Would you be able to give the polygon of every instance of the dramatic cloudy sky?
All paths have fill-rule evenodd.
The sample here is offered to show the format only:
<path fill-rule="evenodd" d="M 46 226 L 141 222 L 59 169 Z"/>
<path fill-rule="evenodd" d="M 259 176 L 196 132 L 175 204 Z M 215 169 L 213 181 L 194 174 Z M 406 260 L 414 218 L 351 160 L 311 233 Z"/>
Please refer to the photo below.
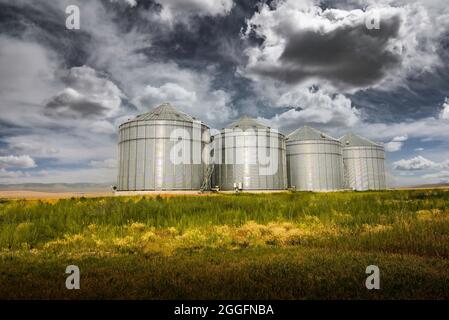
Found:
<path fill-rule="evenodd" d="M 338 138 L 349 130 L 386 144 L 390 186 L 449 182 L 449 7 L 446 0 L 322 0 L 249 1 L 227 0 L 0 0 L 0 183 L 45 182 L 114 182 L 116 175 L 116 130 L 120 123 L 165 101 L 203 120 L 213 128 L 220 128 L 244 114 L 256 117 L 286 133 L 304 124 L 315 126 Z M 73 3 L 81 10 L 81 30 L 67 30 L 65 8 Z M 365 21 L 372 21 L 377 15 L 380 19 L 380 29 L 368 29 Z"/>

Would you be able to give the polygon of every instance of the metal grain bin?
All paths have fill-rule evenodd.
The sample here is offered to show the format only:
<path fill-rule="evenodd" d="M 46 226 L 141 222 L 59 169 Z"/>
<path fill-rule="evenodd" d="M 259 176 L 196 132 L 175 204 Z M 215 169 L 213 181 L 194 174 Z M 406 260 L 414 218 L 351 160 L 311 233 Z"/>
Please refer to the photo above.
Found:
<path fill-rule="evenodd" d="M 343 189 L 344 183 L 343 168 L 342 147 L 340 141 L 329 136 L 311 127 L 305 126 L 288 135 L 286 144 L 287 148 L 287 162 L 289 187 L 304 191 L 333 191 Z"/>
<path fill-rule="evenodd" d="M 345 173 L 345 180 L 346 188 L 354 190 L 381 190 L 386 189 L 385 155 L 384 147 L 382 144 L 376 143 L 352 133 L 350 133 L 340 138 L 340 140 L 343 146 L 343 157 Z"/>
<path fill-rule="evenodd" d="M 249 117 L 244 117 L 223 129 L 220 133 L 214 136 L 214 155 L 215 167 L 212 184 L 219 187 L 222 190 L 234 190 L 236 187 L 242 190 L 280 190 L 287 189 L 285 137 L 277 131 L 266 126 Z"/>
<path fill-rule="evenodd" d="M 166 102 L 151 111 L 126 122 L 119 126 L 119 154 L 118 191 L 170 190 L 195 190 L 200 189 L 206 166 L 202 159 L 202 153 L 210 139 L 209 128 L 199 121 L 184 113 L 177 110 Z"/>

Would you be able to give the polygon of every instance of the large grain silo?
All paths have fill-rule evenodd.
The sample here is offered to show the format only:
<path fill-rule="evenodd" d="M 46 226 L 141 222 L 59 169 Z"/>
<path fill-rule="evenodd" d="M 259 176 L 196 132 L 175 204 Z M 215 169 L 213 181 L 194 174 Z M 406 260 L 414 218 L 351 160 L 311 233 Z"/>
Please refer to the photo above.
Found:
<path fill-rule="evenodd" d="M 118 191 L 170 190 L 200 190 L 206 166 L 203 162 L 201 156 L 206 144 L 210 142 L 209 128 L 198 120 L 184 113 L 177 110 L 168 103 L 164 103 L 158 107 L 120 125 L 119 130 L 119 154 Z"/>
<path fill-rule="evenodd" d="M 288 135 L 286 144 L 287 150 L 287 162 L 289 187 L 304 191 L 333 191 L 343 189 L 344 182 L 343 169 L 342 147 L 340 141 L 329 136 L 311 127 L 305 126 L 300 128 Z"/>
<path fill-rule="evenodd" d="M 237 188 L 243 190 L 282 190 L 287 188 L 285 145 L 285 137 L 280 133 L 264 125 L 249 117 L 244 117 L 239 120 L 231 124 L 226 128 L 222 129 L 220 133 L 214 136 L 214 152 L 215 170 L 213 176 L 213 185 L 218 187 L 222 190 L 232 190 Z"/>
<path fill-rule="evenodd" d="M 340 138 L 340 140 L 343 146 L 343 157 L 345 173 L 345 184 L 348 189 L 364 191 L 362 190 L 379 190 L 386 189 L 385 156 L 384 146 L 382 144 L 376 143 L 352 133 L 350 133 Z"/>

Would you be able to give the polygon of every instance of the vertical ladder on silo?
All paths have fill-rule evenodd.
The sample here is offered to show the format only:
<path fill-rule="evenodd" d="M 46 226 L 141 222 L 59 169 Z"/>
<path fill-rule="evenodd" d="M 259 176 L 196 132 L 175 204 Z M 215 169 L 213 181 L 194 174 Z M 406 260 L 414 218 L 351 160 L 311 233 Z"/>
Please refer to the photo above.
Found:
<path fill-rule="evenodd" d="M 200 191 L 203 192 L 207 190 L 210 190 L 211 186 L 211 179 L 214 169 L 214 164 L 208 164 L 204 178 L 201 186 Z"/>

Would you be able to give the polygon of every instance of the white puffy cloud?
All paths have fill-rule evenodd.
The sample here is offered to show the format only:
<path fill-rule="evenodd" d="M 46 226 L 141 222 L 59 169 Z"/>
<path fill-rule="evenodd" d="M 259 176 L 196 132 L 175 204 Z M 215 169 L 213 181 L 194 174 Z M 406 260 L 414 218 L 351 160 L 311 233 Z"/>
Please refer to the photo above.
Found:
<path fill-rule="evenodd" d="M 192 92 L 187 90 L 181 86 L 175 83 L 166 83 L 159 87 L 154 87 L 150 85 L 147 85 L 140 96 L 136 98 L 135 102 L 142 108 L 143 106 L 154 105 L 161 102 L 166 101 L 170 101 L 177 105 L 180 104 L 191 105 L 197 102 L 197 97 L 196 92 Z"/>
<path fill-rule="evenodd" d="M 0 168 L 4 169 L 5 168 L 32 168 L 36 167 L 36 164 L 34 160 L 29 155 L 25 155 L 17 156 L 10 155 L 8 156 L 0 156 Z"/>
<path fill-rule="evenodd" d="M 398 185 L 419 185 L 433 183 L 447 182 L 447 175 L 449 167 L 449 162 L 446 156 L 440 152 L 438 152 L 432 155 L 433 158 L 443 159 L 443 161 L 434 161 L 420 155 L 409 159 L 403 159 L 393 162 L 392 167 L 394 170 L 394 178 Z"/>
<path fill-rule="evenodd" d="M 406 135 L 401 135 L 403 136 L 398 136 L 393 138 L 390 142 L 386 143 L 385 144 L 385 150 L 389 152 L 396 152 L 401 150 L 404 144 L 408 139 L 408 136 Z"/>
<path fill-rule="evenodd" d="M 409 171 L 421 170 L 434 169 L 440 168 L 441 166 L 440 164 L 425 158 L 422 156 L 416 156 L 416 157 L 409 159 L 404 159 L 394 162 L 393 165 L 394 169 L 398 170 Z"/>
<path fill-rule="evenodd" d="M 282 95 L 277 102 L 278 106 L 290 106 L 295 108 L 284 112 L 266 120 L 271 123 L 274 127 L 281 127 L 285 130 L 291 130 L 296 128 L 303 124 L 325 125 L 328 127 L 336 126 L 349 127 L 353 126 L 360 121 L 360 113 L 356 108 L 352 106 L 351 100 L 342 95 L 338 94 L 333 97 L 319 91 L 317 92 L 307 91 L 302 91 L 288 92 Z"/>
<path fill-rule="evenodd" d="M 442 105 L 442 109 L 440 113 L 439 118 L 443 120 L 449 120 L 449 98 L 446 98 L 444 104 Z"/>
<path fill-rule="evenodd" d="M 164 102 L 169 102 L 174 106 L 188 113 L 196 116 L 207 122 L 209 121 L 213 124 L 221 123 L 230 119 L 235 113 L 232 109 L 231 98 L 224 90 L 211 90 L 206 83 L 202 84 L 196 83 L 191 90 L 199 90 L 197 91 L 190 91 L 178 84 L 169 82 L 157 87 L 147 85 L 141 94 L 132 101 L 143 110 L 147 110 Z"/>
<path fill-rule="evenodd" d="M 181 68 L 177 65 L 173 63 L 155 63 L 142 66 L 143 70 L 136 70 L 136 72 L 128 74 L 129 78 L 128 83 L 135 83 L 135 87 L 131 90 L 135 93 L 135 97 L 132 101 L 142 111 L 147 111 L 163 102 L 170 102 L 175 107 L 204 121 L 208 124 L 214 126 L 218 126 L 227 122 L 236 115 L 232 102 L 231 95 L 222 89 L 215 89 L 210 86 L 214 79 L 213 70 L 209 72 L 200 72 Z M 146 71 L 151 69 L 152 75 L 151 77 L 147 75 Z"/>
<path fill-rule="evenodd" d="M 110 117 L 118 114 L 122 103 L 122 100 L 125 96 L 119 88 L 111 81 L 90 67 L 86 66 L 80 67 L 72 67 L 63 78 L 67 87 L 55 96 L 46 104 L 47 114 L 51 116 L 58 116 L 75 118 L 104 117 Z"/>
<path fill-rule="evenodd" d="M 124 3 L 130 6 L 131 7 L 135 7 L 137 4 L 137 0 L 110 0 L 110 2 L 115 3 L 113 2 Z"/>
<path fill-rule="evenodd" d="M 161 20 L 171 25 L 177 22 L 181 22 L 188 23 L 193 16 L 221 16 L 229 14 L 234 4 L 232 0 L 185 0 L 181 1 L 177 0 L 156 0 L 162 7 L 160 14 Z"/>

